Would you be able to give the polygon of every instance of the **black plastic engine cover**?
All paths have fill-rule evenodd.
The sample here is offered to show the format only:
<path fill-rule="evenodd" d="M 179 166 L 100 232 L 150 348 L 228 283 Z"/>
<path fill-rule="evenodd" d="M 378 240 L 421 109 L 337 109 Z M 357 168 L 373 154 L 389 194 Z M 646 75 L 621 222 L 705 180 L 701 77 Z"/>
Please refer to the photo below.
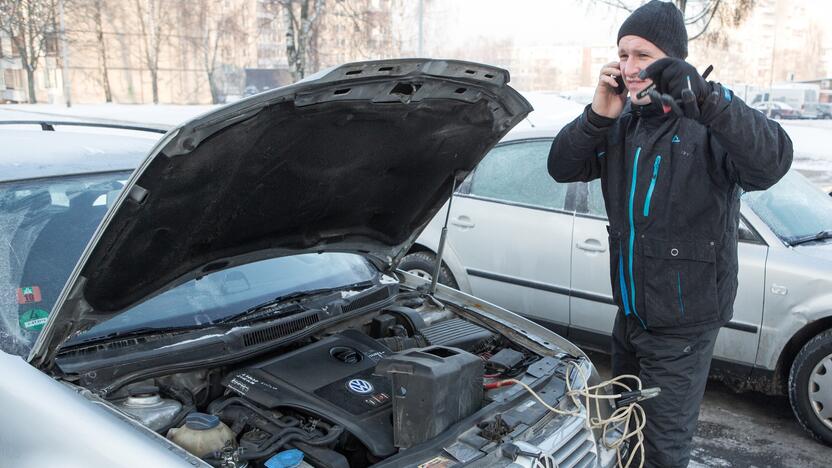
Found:
<path fill-rule="evenodd" d="M 384 457 L 394 453 L 391 417 L 390 382 L 386 376 L 374 376 L 373 372 L 377 363 L 392 352 L 376 341 L 356 330 L 348 330 L 281 356 L 229 374 L 223 382 L 226 387 L 266 408 L 291 407 L 313 414 L 342 426 L 360 440 L 375 456 Z"/>

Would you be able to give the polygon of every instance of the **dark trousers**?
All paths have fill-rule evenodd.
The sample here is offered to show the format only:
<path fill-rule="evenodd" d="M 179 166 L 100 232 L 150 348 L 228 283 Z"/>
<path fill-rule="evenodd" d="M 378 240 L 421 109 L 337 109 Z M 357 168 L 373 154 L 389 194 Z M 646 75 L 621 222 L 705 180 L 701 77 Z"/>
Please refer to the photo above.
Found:
<path fill-rule="evenodd" d="M 690 335 L 656 334 L 643 329 L 636 319 L 618 313 L 614 324 L 612 346 L 612 375 L 631 374 L 639 376 L 644 388 L 660 386 L 661 392 L 658 397 L 640 402 L 646 413 L 645 442 L 645 467 L 680 468 L 688 466 L 693 438 L 703 397 L 714 347 L 719 328 Z"/>

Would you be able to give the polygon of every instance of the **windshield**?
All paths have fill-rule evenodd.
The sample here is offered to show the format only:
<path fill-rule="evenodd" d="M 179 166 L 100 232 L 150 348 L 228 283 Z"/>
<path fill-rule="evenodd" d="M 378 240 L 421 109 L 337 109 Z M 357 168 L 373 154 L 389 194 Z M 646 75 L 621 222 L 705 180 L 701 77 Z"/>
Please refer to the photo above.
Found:
<path fill-rule="evenodd" d="M 107 210 L 108 204 L 112 204 L 129 176 L 129 172 L 92 174 L 2 183 L 0 187 L 0 281 L 0 349 L 7 353 L 23 356 L 27 354 L 85 247 Z"/>
<path fill-rule="evenodd" d="M 794 171 L 789 171 L 777 184 L 765 191 L 750 192 L 743 195 L 743 201 L 748 204 L 781 239 L 790 243 L 796 240 L 817 234 L 823 231 L 832 231 L 832 198 L 809 181 L 803 176 Z"/>
<path fill-rule="evenodd" d="M 140 329 L 194 327 L 210 324 L 281 296 L 297 292 L 336 288 L 372 281 L 379 273 L 363 256 L 347 253 L 327 252 L 294 255 L 260 261 L 209 274 L 199 279 L 191 280 L 124 311 L 67 342 L 68 345 L 109 335 Z"/>

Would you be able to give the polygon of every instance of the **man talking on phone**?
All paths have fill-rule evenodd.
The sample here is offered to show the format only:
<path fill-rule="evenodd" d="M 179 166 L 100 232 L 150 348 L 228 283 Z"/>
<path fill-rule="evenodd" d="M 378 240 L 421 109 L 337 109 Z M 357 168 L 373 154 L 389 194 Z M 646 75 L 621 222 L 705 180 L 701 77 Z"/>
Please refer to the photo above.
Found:
<path fill-rule="evenodd" d="M 688 40 L 683 15 L 673 4 L 654 0 L 635 10 L 620 27 L 618 38 L 619 60 L 603 66 L 592 102 L 579 117 L 562 129 L 552 143 L 547 170 L 557 182 L 589 181 L 600 178 L 609 225 L 610 275 L 614 299 L 619 309 L 615 320 L 611 345 L 613 375 L 636 374 L 646 387 L 661 387 L 658 397 L 642 402 L 648 419 L 645 429 L 645 467 L 686 467 L 718 330 L 731 319 L 737 288 L 737 248 L 740 196 L 743 191 L 763 190 L 775 184 L 789 169 L 793 156 L 792 143 L 781 126 L 750 107 L 719 83 L 709 82 L 686 60 Z"/>

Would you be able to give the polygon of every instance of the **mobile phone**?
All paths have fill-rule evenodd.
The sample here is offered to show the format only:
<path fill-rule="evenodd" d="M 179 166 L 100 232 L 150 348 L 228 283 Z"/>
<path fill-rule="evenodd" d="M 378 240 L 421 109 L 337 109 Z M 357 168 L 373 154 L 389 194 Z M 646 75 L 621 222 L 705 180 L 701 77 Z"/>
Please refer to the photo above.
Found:
<path fill-rule="evenodd" d="M 619 95 L 624 93 L 626 90 L 624 79 L 622 75 L 616 75 L 615 78 L 617 85 L 615 89 L 614 87 L 614 92 Z"/>

